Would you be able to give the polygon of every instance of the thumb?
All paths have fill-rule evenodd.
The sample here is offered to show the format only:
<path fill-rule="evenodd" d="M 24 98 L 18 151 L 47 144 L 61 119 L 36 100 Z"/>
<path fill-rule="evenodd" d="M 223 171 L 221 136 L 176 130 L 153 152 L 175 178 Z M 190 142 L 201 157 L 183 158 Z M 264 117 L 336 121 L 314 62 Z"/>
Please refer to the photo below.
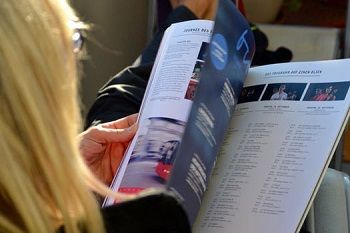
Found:
<path fill-rule="evenodd" d="M 98 127 L 91 128 L 92 131 L 90 137 L 93 140 L 103 143 L 122 142 L 122 143 L 127 142 L 128 142 L 132 139 L 135 134 L 137 129 L 137 125 L 133 123 L 133 125 L 127 128 L 117 129 L 106 128 L 97 126 Z"/>

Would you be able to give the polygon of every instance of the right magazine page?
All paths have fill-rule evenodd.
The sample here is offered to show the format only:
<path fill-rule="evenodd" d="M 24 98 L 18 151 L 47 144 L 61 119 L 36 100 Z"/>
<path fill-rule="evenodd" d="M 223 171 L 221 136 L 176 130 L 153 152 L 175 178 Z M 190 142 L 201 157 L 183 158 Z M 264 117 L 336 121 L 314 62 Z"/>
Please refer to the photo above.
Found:
<path fill-rule="evenodd" d="M 349 105 L 350 100 L 349 91 L 350 80 L 349 75 L 350 59 L 312 62 L 288 63 L 264 66 L 251 69 L 239 98 L 237 106 L 232 121 L 209 186 L 204 198 L 200 214 L 196 222 L 194 232 L 198 233 L 261 232 L 278 233 L 282 232 L 289 233 L 298 231 L 321 182 L 348 119 Z"/>
<path fill-rule="evenodd" d="M 176 158 L 167 187 L 170 190 L 180 199 L 188 215 L 190 222 L 193 223 L 196 217 L 202 202 L 202 197 L 206 189 L 209 178 L 216 160 L 216 156 L 222 142 L 227 129 L 235 107 L 251 62 L 255 47 L 252 33 L 246 20 L 231 1 L 227 0 L 220 0 L 218 6 L 214 29 L 210 43 L 204 55 L 205 63 L 201 73 L 201 78 L 196 91 L 191 110 L 181 143 L 176 153 Z"/>

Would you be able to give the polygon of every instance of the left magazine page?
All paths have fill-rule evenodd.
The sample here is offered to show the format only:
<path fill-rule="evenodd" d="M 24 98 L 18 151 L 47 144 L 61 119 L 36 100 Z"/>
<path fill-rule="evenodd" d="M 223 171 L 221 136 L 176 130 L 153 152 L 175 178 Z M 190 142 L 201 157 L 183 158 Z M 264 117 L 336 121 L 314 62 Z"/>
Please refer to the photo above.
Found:
<path fill-rule="evenodd" d="M 175 157 L 175 153 L 181 140 L 192 104 L 192 100 L 195 95 L 196 88 L 200 78 L 200 72 L 204 64 L 205 51 L 209 44 L 214 23 L 213 21 L 205 20 L 193 20 L 174 24 L 168 28 L 161 43 L 142 105 L 139 120 L 139 128 L 125 155 L 122 163 L 112 183 L 111 189 L 125 193 L 137 193 L 147 188 L 165 188 Z M 104 206 L 113 204 L 114 200 L 107 198 L 104 203 Z"/>

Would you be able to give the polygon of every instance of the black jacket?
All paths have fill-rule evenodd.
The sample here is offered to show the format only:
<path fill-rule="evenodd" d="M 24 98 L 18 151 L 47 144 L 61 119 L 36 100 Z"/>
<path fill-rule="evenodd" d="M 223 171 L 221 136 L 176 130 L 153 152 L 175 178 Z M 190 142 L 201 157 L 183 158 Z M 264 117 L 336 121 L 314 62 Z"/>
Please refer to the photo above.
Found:
<path fill-rule="evenodd" d="M 130 201 L 122 203 L 116 206 L 112 206 L 104 209 L 102 211 L 106 227 L 108 233 L 183 233 L 190 233 L 191 229 L 185 212 L 175 198 L 164 193 L 162 194 L 152 195 L 143 197 Z"/>
<path fill-rule="evenodd" d="M 106 231 L 108 233 L 191 233 L 191 229 L 185 212 L 178 202 L 173 196 L 166 193 L 160 193 L 141 197 L 133 200 L 121 203 L 117 205 L 101 209 Z M 57 233 L 64 233 L 65 231 L 63 226 L 58 229 Z M 86 232 L 83 228 L 80 232 Z"/>

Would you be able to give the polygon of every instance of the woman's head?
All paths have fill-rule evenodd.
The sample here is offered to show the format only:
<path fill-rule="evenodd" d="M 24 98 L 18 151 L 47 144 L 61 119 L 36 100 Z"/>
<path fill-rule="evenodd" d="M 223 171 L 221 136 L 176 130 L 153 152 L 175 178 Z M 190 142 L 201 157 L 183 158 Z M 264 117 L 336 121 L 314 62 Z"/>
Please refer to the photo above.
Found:
<path fill-rule="evenodd" d="M 76 66 L 72 38 L 74 22 L 76 18 L 72 10 L 64 0 L 8 0 L 0 2 L 0 148 L 1 152 L 0 175 L 0 232 L 6 231 L 43 232 L 55 231 L 59 225 L 63 224 L 67 227 L 66 232 L 74 232 L 78 221 L 83 227 L 86 222 L 89 229 L 96 232 L 102 229 L 102 225 L 96 204 L 87 187 L 87 183 L 91 186 L 97 183 L 85 166 L 79 155 L 76 140 L 77 133 L 80 128 L 80 120 L 77 96 Z"/>

